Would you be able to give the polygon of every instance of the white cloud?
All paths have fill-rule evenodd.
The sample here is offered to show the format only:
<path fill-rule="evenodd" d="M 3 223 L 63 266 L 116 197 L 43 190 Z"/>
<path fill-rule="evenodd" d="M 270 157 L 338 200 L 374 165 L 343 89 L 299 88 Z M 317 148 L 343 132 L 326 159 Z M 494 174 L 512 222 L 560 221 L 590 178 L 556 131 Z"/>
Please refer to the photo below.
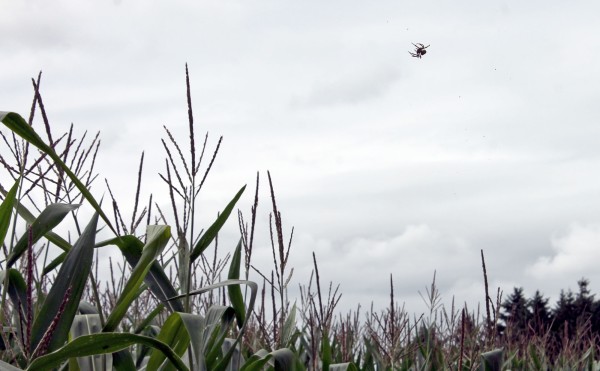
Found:
<path fill-rule="evenodd" d="M 573 275 L 588 276 L 596 272 L 598 263 L 600 260 L 600 225 L 596 224 L 592 225 L 583 225 L 578 223 L 574 223 L 569 226 L 567 231 L 564 235 L 556 236 L 551 239 L 551 244 L 554 254 L 550 256 L 545 256 L 539 257 L 537 261 L 527 269 L 527 272 L 537 279 L 541 279 L 545 277 L 572 277 Z"/>

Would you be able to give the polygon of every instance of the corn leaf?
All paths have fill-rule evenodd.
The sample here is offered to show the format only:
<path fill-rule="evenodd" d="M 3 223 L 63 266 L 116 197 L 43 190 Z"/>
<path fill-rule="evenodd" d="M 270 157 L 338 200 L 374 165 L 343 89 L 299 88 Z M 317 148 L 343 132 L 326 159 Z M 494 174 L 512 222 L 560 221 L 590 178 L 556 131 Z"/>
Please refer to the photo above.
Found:
<path fill-rule="evenodd" d="M 48 206 L 44 209 L 31 225 L 31 234 L 32 244 L 36 242 L 60 223 L 68 213 L 78 208 L 81 205 L 73 204 L 75 205 L 68 204 L 56 203 Z M 8 266 L 12 266 L 27 249 L 29 245 L 29 231 L 27 230 L 21 237 L 17 243 L 12 249 L 9 255 L 7 262 Z"/>
<path fill-rule="evenodd" d="M 293 340 L 296 333 L 296 316 L 297 308 L 295 302 L 287 317 L 285 320 L 282 330 L 281 337 L 281 344 L 285 347 L 292 346 Z"/>
<path fill-rule="evenodd" d="M 9 271 L 8 277 L 6 277 L 6 270 L 0 271 L 0 283 L 4 284 L 6 281 L 8 286 L 8 294 L 15 308 L 19 308 L 21 314 L 27 313 L 27 289 L 25 281 L 19 271 L 13 268 L 12 267 Z"/>
<path fill-rule="evenodd" d="M 145 283 L 159 300 L 164 302 L 169 298 L 178 294 L 171 282 L 158 262 L 154 261 L 151 266 L 149 271 L 144 279 Z M 97 244 L 97 248 L 109 245 L 115 245 L 119 248 L 132 269 L 136 267 L 142 255 L 144 244 L 137 237 L 128 235 L 119 237 Z M 165 302 L 171 312 L 179 311 L 183 313 L 184 309 L 180 300 Z"/>
<path fill-rule="evenodd" d="M 0 360 L 0 371 L 23 371 L 23 370 L 17 367 L 11 365 L 5 362 Z"/>
<path fill-rule="evenodd" d="M 232 210 L 244 191 L 247 186 L 243 186 L 225 208 L 219 215 L 215 221 L 204 233 L 200 238 L 196 244 L 193 250 L 190 258 L 192 262 L 199 257 L 210 244 L 214 239 L 230 215 Z"/>
<path fill-rule="evenodd" d="M 31 349 L 36 349 L 44 334 L 54 320 L 58 322 L 50 341 L 48 350 L 52 351 L 62 346 L 67 339 L 71 324 L 78 308 L 85 285 L 91 269 L 98 218 L 98 214 L 94 214 L 87 227 L 67 255 L 41 308 L 33 323 L 32 332 Z M 60 307 L 64 299 L 66 303 L 62 315 L 58 317 Z M 67 298 L 66 294 L 69 289 L 71 290 Z"/>
<path fill-rule="evenodd" d="M 168 242 L 171 235 L 169 226 L 156 226 L 152 225 L 147 227 L 147 244 L 142 248 L 142 253 L 117 302 L 115 307 L 109 316 L 103 330 L 105 332 L 111 332 L 115 330 L 127 311 L 130 305 L 137 296 L 139 289 L 152 265 Z"/>
<path fill-rule="evenodd" d="M 67 252 L 72 248 L 71 244 L 55 233 L 49 230 L 44 237 L 48 240 L 53 243 L 64 251 Z M 35 222 L 36 218 L 25 206 L 17 201 L 15 205 L 16 206 L 17 214 L 24 219 L 27 223 L 31 225 Z"/>
<path fill-rule="evenodd" d="M 99 354 L 114 353 L 135 344 L 143 344 L 153 348 L 165 354 L 172 363 L 176 365 L 177 369 L 187 371 L 187 367 L 168 345 L 156 339 L 150 337 L 128 333 L 97 333 L 99 334 L 86 335 L 78 337 L 63 347 L 53 352 L 38 358 L 32 362 L 27 370 L 38 371 L 49 370 L 57 367 L 70 358 L 90 356 Z"/>
<path fill-rule="evenodd" d="M 6 195 L 5 198 L 0 206 L 0 246 L 3 244 L 10 224 L 12 214 L 12 210 L 15 203 L 17 190 L 19 185 L 20 179 L 17 179 L 14 184 Z"/>
<path fill-rule="evenodd" d="M 229 285 L 227 288 L 230 301 L 235 311 L 235 315 L 237 320 L 238 328 L 242 328 L 246 317 L 245 308 L 242 291 L 240 285 Z M 241 238 L 240 238 L 232 258 L 228 275 L 228 279 L 233 280 L 240 278 L 241 252 L 242 242 Z"/>
<path fill-rule="evenodd" d="M 227 280 L 225 281 L 206 286 L 200 289 L 192 291 L 188 294 L 184 294 L 168 299 L 171 300 L 176 299 L 190 295 L 196 295 L 204 293 L 214 289 L 220 288 L 225 286 L 245 284 L 249 286 L 251 290 L 251 294 L 249 302 L 245 312 L 249 316 L 253 310 L 258 288 L 257 284 L 255 282 L 244 280 Z M 235 351 L 235 347 L 240 340 L 244 332 L 247 323 L 244 323 L 243 327 L 240 329 L 234 345 L 230 349 L 221 359 L 216 359 L 215 357 L 217 349 L 213 346 L 211 351 L 210 349 L 206 359 L 207 368 L 213 371 L 222 371 L 226 370 L 228 364 Z M 214 359 L 215 363 L 210 363 Z M 213 344 L 217 344 L 214 341 Z"/>
<path fill-rule="evenodd" d="M 272 355 L 268 353 L 266 354 L 258 354 L 258 353 L 251 356 L 243 365 L 240 369 L 240 371 L 263 371 L 264 367 L 272 357 Z M 260 351 L 266 352 L 264 349 Z"/>
<path fill-rule="evenodd" d="M 44 276 L 52 271 L 59 266 L 63 262 L 66 257 L 67 254 L 68 253 L 64 252 L 60 254 L 55 258 L 43 269 L 42 274 Z"/>
<path fill-rule="evenodd" d="M 70 332 L 71 338 L 77 338 L 81 336 L 94 334 L 101 332 L 102 327 L 99 314 L 88 314 L 86 315 L 76 315 L 73 321 Z M 76 359 L 77 365 L 81 370 L 89 370 L 96 371 L 105 370 L 112 366 L 112 358 L 108 355 L 95 355 L 93 356 L 79 357 Z"/>
<path fill-rule="evenodd" d="M 480 370 L 485 371 L 498 371 L 502 370 L 502 366 L 504 355 L 503 348 L 499 348 L 482 354 L 481 355 L 482 362 L 480 366 Z"/>
<path fill-rule="evenodd" d="M 358 369 L 354 363 L 343 363 L 339 364 L 333 364 L 329 366 L 329 370 L 332 371 L 358 371 Z"/>
<path fill-rule="evenodd" d="M 182 356 L 185 352 L 189 345 L 190 340 L 190 336 L 181 319 L 181 313 L 175 312 L 169 316 L 161 328 L 161 330 L 157 337 L 157 339 L 170 347 L 178 356 Z M 153 351 L 150 356 L 146 369 L 151 370 L 166 370 L 173 366 L 172 363 L 164 364 L 167 359 L 165 353 Z"/>

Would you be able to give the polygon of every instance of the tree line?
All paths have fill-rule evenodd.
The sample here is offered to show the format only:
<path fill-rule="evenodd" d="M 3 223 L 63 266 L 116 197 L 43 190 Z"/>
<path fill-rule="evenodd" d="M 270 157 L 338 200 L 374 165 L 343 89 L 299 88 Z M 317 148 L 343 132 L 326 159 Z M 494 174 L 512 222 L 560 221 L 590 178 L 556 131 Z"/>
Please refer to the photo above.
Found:
<path fill-rule="evenodd" d="M 534 336 L 547 336 L 558 347 L 562 346 L 567 341 L 571 341 L 576 336 L 590 336 L 596 338 L 600 336 L 600 300 L 595 300 L 595 295 L 589 291 L 589 279 L 583 278 L 578 281 L 578 291 L 566 290 L 561 290 L 559 298 L 552 308 L 549 304 L 549 300 L 537 289 L 531 298 L 526 298 L 523 287 L 515 287 L 512 292 L 501 304 L 499 319 L 501 320 L 497 327 L 497 331 L 508 340 L 528 339 Z"/>

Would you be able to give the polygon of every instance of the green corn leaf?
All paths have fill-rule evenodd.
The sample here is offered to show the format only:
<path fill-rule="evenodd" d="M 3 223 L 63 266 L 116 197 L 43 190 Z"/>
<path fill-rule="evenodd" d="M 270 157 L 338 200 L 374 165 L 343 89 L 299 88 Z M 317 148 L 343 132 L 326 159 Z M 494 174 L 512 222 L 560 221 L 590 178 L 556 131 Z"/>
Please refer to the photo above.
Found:
<path fill-rule="evenodd" d="M 253 310 L 258 288 L 258 286 L 255 282 L 243 280 L 227 280 L 222 282 L 216 283 L 191 292 L 187 294 L 180 295 L 169 299 L 170 300 L 176 299 L 190 295 L 198 295 L 209 291 L 215 289 L 231 285 L 237 285 L 244 284 L 249 286 L 251 290 L 251 294 L 249 302 L 245 312 L 249 316 Z M 235 351 L 235 347 L 240 340 L 244 333 L 245 327 L 247 323 L 244 323 L 244 326 L 240 329 L 234 345 L 230 349 L 221 359 L 214 359 L 214 361 L 219 363 L 211 363 L 212 359 L 217 349 L 213 346 L 207 357 L 207 367 L 212 371 L 222 371 L 226 370 L 230 360 Z M 216 342 L 212 343 L 216 345 Z"/>
<path fill-rule="evenodd" d="M 8 285 L 8 294 L 15 308 L 20 308 L 21 313 L 23 314 L 27 313 L 27 287 L 24 279 L 19 271 L 13 268 L 12 267 L 9 271 L 8 277 L 6 277 L 6 270 L 0 271 L 0 283 L 4 284 L 6 281 Z"/>
<path fill-rule="evenodd" d="M 76 315 L 73 321 L 70 332 L 71 338 L 77 338 L 81 336 L 94 334 L 101 332 L 102 327 L 99 314 L 88 314 L 86 315 Z M 79 357 L 76 359 L 77 367 L 82 370 L 90 370 L 95 371 L 106 370 L 112 365 L 112 359 L 107 355 Z"/>
<path fill-rule="evenodd" d="M 136 369 L 136 367 L 132 356 L 129 350 L 126 348 L 112 353 L 112 361 L 113 369 L 117 371 L 131 371 Z"/>
<path fill-rule="evenodd" d="M 78 337 L 63 347 L 53 352 L 38 358 L 32 362 L 27 370 L 37 371 L 50 370 L 59 366 L 70 358 L 90 356 L 98 354 L 114 353 L 135 344 L 143 344 L 153 348 L 165 354 L 168 359 L 175 365 L 177 370 L 182 370 L 187 371 L 188 369 L 177 354 L 166 344 L 156 339 L 145 336 L 127 333 L 97 333 L 99 334 L 86 335 Z"/>
<path fill-rule="evenodd" d="M 242 291 L 240 285 L 229 285 L 227 287 L 230 300 L 235 311 L 238 327 L 241 328 L 245 322 L 246 317 Z M 240 238 L 232 258 L 228 275 L 228 279 L 233 280 L 239 279 L 240 277 L 241 254 L 242 242 L 241 238 Z"/>
<path fill-rule="evenodd" d="M 168 242 L 171 235 L 169 226 L 147 226 L 147 244 L 143 247 L 142 253 L 129 278 L 117 302 L 115 307 L 109 316 L 103 330 L 105 332 L 111 332 L 115 330 L 127 311 L 130 305 L 138 294 L 138 290 L 156 259 Z"/>
<path fill-rule="evenodd" d="M 44 209 L 31 225 L 31 232 L 32 244 L 36 242 L 60 223 L 68 213 L 78 208 L 81 205 L 75 205 L 56 203 L 50 205 Z M 27 230 L 12 249 L 9 255 L 7 262 L 8 266 L 12 266 L 27 249 L 29 244 L 29 231 Z"/>
<path fill-rule="evenodd" d="M 499 348 L 482 354 L 481 355 L 482 362 L 480 368 L 481 371 L 502 371 L 502 365 L 504 356 L 504 352 L 503 348 Z"/>
<path fill-rule="evenodd" d="M 215 222 L 208 228 L 200 238 L 192 251 L 191 258 L 192 262 L 200 256 L 203 252 L 210 244 L 214 239 L 230 215 L 235 205 L 241 196 L 247 186 L 243 186 L 220 214 L 217 218 Z"/>
<path fill-rule="evenodd" d="M 273 366 L 274 371 L 286 371 L 295 370 L 296 358 L 294 353 L 290 349 L 286 348 L 282 348 L 275 350 L 268 354 L 269 358 L 268 363 Z"/>
<path fill-rule="evenodd" d="M 64 251 L 67 252 L 72 248 L 71 244 L 55 233 L 49 230 L 44 236 L 48 240 L 53 243 Z M 15 207 L 16 205 L 17 214 L 26 221 L 30 225 L 35 222 L 36 218 L 24 205 L 16 201 Z"/>
<path fill-rule="evenodd" d="M 0 360 L 0 371 L 23 371 L 23 370 L 17 367 L 11 365 L 5 362 Z"/>
<path fill-rule="evenodd" d="M 66 257 L 67 254 L 68 253 L 64 252 L 60 254 L 54 259 L 43 269 L 42 274 L 44 276 L 51 272 L 56 268 L 63 262 Z"/>
<path fill-rule="evenodd" d="M 203 333 L 206 329 L 203 316 L 186 313 L 179 313 L 174 313 L 178 318 L 189 337 L 191 344 L 191 348 L 196 366 L 197 365 L 196 369 L 199 369 L 205 363 L 203 351 Z"/>
<path fill-rule="evenodd" d="M 229 329 L 235 317 L 235 312 L 233 308 L 229 307 L 215 305 L 208 309 L 206 316 L 203 320 L 202 325 L 201 342 L 198 349 L 199 354 L 205 359 L 207 369 L 213 370 L 220 360 L 219 358 L 222 352 L 223 344 Z M 234 348 L 230 355 L 229 351 L 224 359 L 233 356 Z"/>
<path fill-rule="evenodd" d="M 332 360 L 332 355 L 331 346 L 327 332 L 328 331 L 324 331 L 322 335 L 321 344 L 321 352 L 322 366 L 322 370 L 325 371 L 329 370 L 329 365 L 331 364 Z"/>
<path fill-rule="evenodd" d="M 240 366 L 245 364 L 245 360 L 241 350 L 241 346 L 238 346 L 238 343 L 236 339 L 229 338 L 225 338 L 221 346 L 221 353 L 226 355 L 233 350 L 233 355 L 232 355 L 228 365 L 226 371 L 236 371 L 240 370 Z"/>
<path fill-rule="evenodd" d="M 175 312 L 169 316 L 161 328 L 161 330 L 157 337 L 157 339 L 171 348 L 180 357 L 184 354 L 190 343 L 190 336 L 181 319 L 181 313 Z M 167 359 L 165 353 L 153 351 L 150 356 L 146 369 L 151 370 L 167 370 L 174 366 L 172 363 L 164 364 Z"/>
<path fill-rule="evenodd" d="M 177 292 L 161 266 L 158 261 L 154 261 L 151 266 L 149 271 L 143 280 L 157 298 L 165 303 L 171 312 L 179 311 L 183 313 L 184 309 L 180 300 L 165 301 L 169 298 L 176 296 Z M 136 267 L 142 255 L 144 244 L 135 236 L 128 235 L 119 237 L 97 244 L 97 248 L 109 245 L 115 245 L 119 248 L 132 269 Z"/>
<path fill-rule="evenodd" d="M 15 183 L 6 195 L 5 198 L 0 206 L 0 246 L 3 244 L 11 221 L 13 207 L 15 203 L 17 191 L 19 185 L 20 179 L 17 179 Z"/>
<path fill-rule="evenodd" d="M 329 370 L 332 371 L 358 371 L 358 369 L 354 363 L 343 363 L 339 364 L 333 364 L 329 366 Z"/>
<path fill-rule="evenodd" d="M 78 313 L 81 315 L 94 314 L 98 314 L 98 308 L 92 304 L 86 301 L 81 300 L 79 304 L 78 309 Z"/>
<path fill-rule="evenodd" d="M 197 295 L 219 288 L 231 285 L 238 285 L 242 284 L 250 286 L 251 291 L 251 295 L 250 300 L 246 309 L 247 316 L 249 316 L 252 311 L 254 307 L 258 289 L 258 286 L 255 282 L 246 280 L 227 280 L 206 286 L 196 290 L 190 292 L 189 295 Z M 183 294 L 168 299 L 169 301 L 181 298 L 186 296 L 189 294 Z M 239 330 L 242 332 L 245 327 L 246 323 L 245 323 L 243 328 Z"/>
<path fill-rule="evenodd" d="M 269 354 L 264 355 L 254 354 L 246 361 L 240 369 L 240 371 L 263 371 L 264 367 L 273 356 Z M 267 352 L 263 350 L 265 353 Z"/>
<path fill-rule="evenodd" d="M 142 322 L 137 325 L 134 331 L 134 333 L 138 334 L 142 332 L 153 320 L 165 307 L 165 305 L 161 303 L 157 305 L 155 309 L 142 320 Z"/>
<path fill-rule="evenodd" d="M 45 143 L 34 130 L 19 114 L 12 112 L 0 112 L 0 121 L 16 134 L 39 149 L 43 152 L 50 156 L 56 165 L 61 167 L 82 194 L 113 232 L 118 235 L 110 220 L 104 213 L 95 199 L 85 186 L 61 159 L 52 148 Z"/>
<path fill-rule="evenodd" d="M 291 346 L 293 341 L 294 335 L 296 332 L 296 314 L 297 308 L 295 302 L 287 317 L 285 320 L 282 330 L 281 337 L 281 345 L 285 347 Z"/>
<path fill-rule="evenodd" d="M 45 300 L 32 326 L 32 332 L 31 349 L 36 349 L 45 332 L 53 321 L 57 319 L 58 323 L 51 339 L 48 350 L 52 351 L 62 346 L 67 339 L 73 318 L 77 312 L 84 288 L 91 269 L 98 218 L 98 214 L 94 214 L 87 227 L 67 255 Z M 60 307 L 69 288 L 71 292 L 62 315 L 57 318 Z"/>

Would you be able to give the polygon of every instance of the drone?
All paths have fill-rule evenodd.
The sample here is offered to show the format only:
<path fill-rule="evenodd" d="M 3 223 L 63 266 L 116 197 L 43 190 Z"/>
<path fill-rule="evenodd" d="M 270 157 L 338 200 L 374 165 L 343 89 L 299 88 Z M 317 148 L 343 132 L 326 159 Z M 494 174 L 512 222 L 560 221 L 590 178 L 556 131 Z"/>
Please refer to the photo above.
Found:
<path fill-rule="evenodd" d="M 415 51 L 413 52 L 409 51 L 409 54 L 413 57 L 420 58 L 418 59 L 422 58 L 422 56 L 426 54 L 427 51 L 425 49 L 429 47 L 430 45 L 425 46 L 424 44 L 420 43 L 412 43 L 415 47 Z"/>

